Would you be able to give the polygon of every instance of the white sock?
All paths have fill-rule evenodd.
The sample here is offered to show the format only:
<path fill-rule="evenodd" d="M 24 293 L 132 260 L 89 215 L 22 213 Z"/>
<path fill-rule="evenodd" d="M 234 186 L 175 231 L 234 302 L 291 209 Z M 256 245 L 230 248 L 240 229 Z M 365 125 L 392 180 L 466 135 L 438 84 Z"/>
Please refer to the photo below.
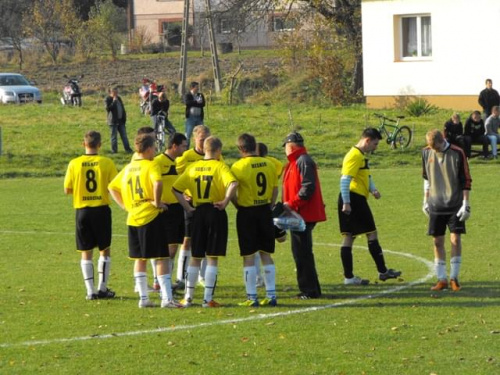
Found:
<path fill-rule="evenodd" d="M 275 282 L 276 276 L 275 265 L 273 264 L 268 264 L 263 266 L 264 272 L 264 279 L 266 287 L 266 297 L 269 298 L 276 297 L 276 287 Z"/>
<path fill-rule="evenodd" d="M 135 280 L 136 284 L 136 289 L 138 290 L 139 296 L 141 300 L 145 300 L 149 299 L 148 293 L 147 282 L 147 276 L 146 272 L 135 272 L 134 275 Z"/>
<path fill-rule="evenodd" d="M 447 280 L 446 265 L 446 264 L 445 260 L 441 260 L 437 258 L 435 258 L 434 262 L 435 266 L 435 270 L 436 274 L 438 280 Z"/>
<path fill-rule="evenodd" d="M 87 290 L 87 295 L 97 294 L 94 285 L 94 268 L 93 261 L 91 260 L 81 260 L 81 268 L 84 280 L 85 285 Z"/>
<path fill-rule="evenodd" d="M 99 284 L 99 290 L 104 292 L 107 290 L 107 286 L 109 278 L 110 272 L 111 258 L 109 257 L 100 256 L 98 262 Z"/>
<path fill-rule="evenodd" d="M 461 261 L 461 256 L 455 256 L 450 259 L 450 278 L 453 279 L 458 279 L 459 271 L 460 273 Z"/>
<path fill-rule="evenodd" d="M 199 267 L 190 266 L 187 268 L 186 277 L 186 287 L 185 298 L 188 299 L 188 298 L 193 299 L 194 292 L 197 281 L 198 274 L 199 270 Z"/>
<path fill-rule="evenodd" d="M 185 279 L 188 266 L 191 255 L 191 251 L 189 250 L 181 249 L 179 252 L 177 264 L 177 280 L 181 281 Z"/>
<path fill-rule="evenodd" d="M 262 276 L 261 275 L 261 261 L 260 252 L 257 252 L 255 255 L 255 261 L 256 277 Z"/>
<path fill-rule="evenodd" d="M 202 258 L 199 274 L 199 280 L 203 280 L 205 279 L 207 264 L 206 258 L 204 258 L 203 260 Z"/>
<path fill-rule="evenodd" d="M 170 301 L 173 300 L 172 288 L 171 281 L 171 276 L 170 274 L 167 274 L 163 275 L 158 275 L 158 280 L 160 285 L 162 300 L 166 300 Z"/>
<path fill-rule="evenodd" d="M 247 299 L 252 300 L 256 300 L 257 298 L 256 274 L 256 270 L 255 266 L 250 266 L 248 267 L 244 267 L 243 270 L 243 275 L 246 288 L 247 298 Z"/>
<path fill-rule="evenodd" d="M 150 261 L 152 268 L 153 275 L 154 281 L 152 282 L 157 283 L 158 283 L 157 273 L 156 268 L 156 259 L 150 259 Z"/>
<path fill-rule="evenodd" d="M 204 297 L 204 301 L 208 302 L 212 300 L 216 284 L 217 278 L 217 273 L 218 267 L 216 266 L 208 266 L 206 267 L 205 276 L 205 284 Z"/>

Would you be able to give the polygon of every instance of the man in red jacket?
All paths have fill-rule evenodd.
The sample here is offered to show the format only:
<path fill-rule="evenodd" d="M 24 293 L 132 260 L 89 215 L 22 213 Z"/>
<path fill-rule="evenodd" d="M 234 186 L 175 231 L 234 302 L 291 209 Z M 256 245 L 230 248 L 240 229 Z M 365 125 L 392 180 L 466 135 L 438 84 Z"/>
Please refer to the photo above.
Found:
<path fill-rule="evenodd" d="M 321 289 L 316 269 L 313 251 L 312 231 L 317 222 L 327 221 L 316 165 L 313 160 L 307 153 L 302 136 L 296 132 L 292 132 L 284 140 L 283 146 L 289 162 L 286 166 L 283 175 L 283 203 L 285 210 L 298 212 L 307 224 L 304 232 L 291 231 L 291 247 L 297 271 L 297 280 L 300 292 L 296 298 L 303 299 L 319 298 L 321 294 Z"/>

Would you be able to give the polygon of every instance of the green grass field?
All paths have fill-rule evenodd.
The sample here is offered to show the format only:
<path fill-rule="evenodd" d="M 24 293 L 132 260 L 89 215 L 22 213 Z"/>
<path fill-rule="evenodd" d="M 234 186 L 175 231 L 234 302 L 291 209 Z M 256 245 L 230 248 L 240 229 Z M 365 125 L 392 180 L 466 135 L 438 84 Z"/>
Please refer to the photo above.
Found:
<path fill-rule="evenodd" d="M 383 143 L 372 158 L 374 180 L 382 194 L 382 200 L 370 200 L 389 267 L 403 270 L 402 279 L 384 283 L 376 281 L 376 269 L 366 249 L 366 239 L 357 239 L 355 254 L 355 273 L 372 281 L 368 287 L 344 287 L 338 245 L 340 241 L 336 208 L 340 162 L 343 154 L 354 143 L 370 112 L 363 108 L 329 109 L 292 107 L 293 121 L 300 123 L 307 143 L 320 165 L 320 175 L 329 220 L 318 225 L 314 231 L 316 261 L 324 295 L 320 300 L 298 301 L 293 298 L 297 290 L 289 241 L 278 245 L 275 257 L 280 305 L 276 308 L 243 308 L 236 305 L 245 298 L 242 270 L 234 228 L 234 208 L 230 208 L 230 238 L 227 258 L 221 261 L 216 299 L 226 306 L 220 309 L 201 309 L 202 290 L 198 287 L 194 307 L 174 311 L 157 308 L 141 310 L 137 308 L 137 297 L 133 291 L 132 262 L 127 259 L 125 213 L 113 204 L 113 230 L 111 286 L 118 294 L 114 300 L 86 301 L 78 254 L 74 249 L 74 215 L 70 197 L 64 196 L 62 185 L 66 163 L 81 152 L 79 145 L 83 132 L 93 126 L 104 133 L 103 153 L 107 154 L 109 141 L 100 99 L 93 99 L 82 109 L 62 108 L 50 102 L 39 107 L 0 106 L 0 119 L 4 137 L 3 154 L 0 158 L 0 238 L 2 282 L 0 286 L 0 374 L 46 373 L 51 374 L 125 373 L 228 374 L 270 373 L 283 374 L 500 374 L 498 309 L 500 304 L 499 255 L 497 248 L 500 238 L 495 224 L 498 163 L 472 160 L 473 191 L 471 195 L 472 217 L 467 223 L 468 234 L 463 238 L 462 291 L 434 293 L 429 290 L 433 282 L 431 239 L 425 235 L 427 220 L 421 211 L 422 187 L 419 152 L 426 129 L 441 126 L 442 118 L 407 119 L 415 124 L 417 137 L 411 149 L 404 152 L 392 151 Z M 236 157 L 235 138 L 242 131 L 249 131 L 269 144 L 272 154 L 284 160 L 279 141 L 289 129 L 288 107 L 243 106 L 231 108 L 213 106 L 209 113 L 210 126 L 223 140 L 229 162 Z M 130 98 L 128 107 L 131 118 L 129 126 L 129 138 L 144 120 L 134 113 L 134 99 Z M 121 153 L 114 158 L 121 167 L 130 156 Z M 178 107 L 171 117 L 179 128 L 181 111 Z"/>

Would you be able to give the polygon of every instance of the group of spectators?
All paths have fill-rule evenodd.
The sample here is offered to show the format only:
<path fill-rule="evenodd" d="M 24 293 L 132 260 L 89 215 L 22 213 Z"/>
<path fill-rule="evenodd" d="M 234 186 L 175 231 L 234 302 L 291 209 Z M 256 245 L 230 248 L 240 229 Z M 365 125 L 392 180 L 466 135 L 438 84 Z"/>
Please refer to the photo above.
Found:
<path fill-rule="evenodd" d="M 464 127 L 458 113 L 454 113 L 449 120 L 444 123 L 444 136 L 449 143 L 456 145 L 463 149 L 467 157 L 470 158 L 473 144 L 482 145 L 482 152 L 481 157 L 486 159 L 490 158 L 497 159 L 498 155 L 498 144 L 500 140 L 500 136 L 498 131 L 500 126 L 500 95 L 492 86 L 492 79 L 486 79 L 486 88 L 480 92 L 478 102 L 483 109 L 483 114 L 477 110 L 471 113 L 467 119 Z M 491 154 L 489 153 L 488 146 L 491 146 Z"/>

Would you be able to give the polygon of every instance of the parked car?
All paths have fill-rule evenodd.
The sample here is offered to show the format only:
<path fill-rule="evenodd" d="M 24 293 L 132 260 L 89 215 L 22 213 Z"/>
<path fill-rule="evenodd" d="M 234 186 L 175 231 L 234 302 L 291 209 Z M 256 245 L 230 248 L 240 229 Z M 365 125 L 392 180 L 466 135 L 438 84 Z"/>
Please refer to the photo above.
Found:
<path fill-rule="evenodd" d="M 0 73 L 0 102 L 5 104 L 8 103 L 20 103 L 35 102 L 42 103 L 42 98 L 41 91 L 37 88 L 21 74 L 13 73 Z"/>

